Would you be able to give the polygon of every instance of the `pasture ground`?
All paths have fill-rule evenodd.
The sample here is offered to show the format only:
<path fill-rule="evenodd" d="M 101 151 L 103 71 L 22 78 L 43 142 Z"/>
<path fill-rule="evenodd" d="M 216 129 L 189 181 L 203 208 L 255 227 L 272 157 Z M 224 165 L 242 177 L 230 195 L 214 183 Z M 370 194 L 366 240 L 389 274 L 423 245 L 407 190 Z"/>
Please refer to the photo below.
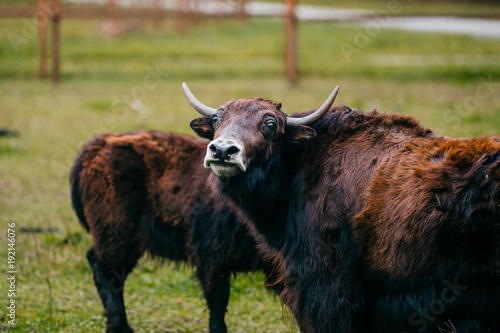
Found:
<path fill-rule="evenodd" d="M 68 177 L 70 167 L 81 145 L 97 133 L 104 131 L 131 131 L 143 128 L 190 133 L 189 121 L 198 116 L 187 103 L 181 89 L 181 82 L 186 81 L 196 96 L 206 104 L 215 106 L 224 100 L 249 96 L 269 98 L 283 103 L 285 111 L 291 113 L 318 107 L 337 83 L 342 87 L 337 101 L 366 111 L 376 107 L 388 111 L 414 115 L 426 126 L 433 127 L 440 134 L 456 137 L 500 134 L 500 43 L 496 40 L 450 35 L 433 35 L 384 30 L 374 31 L 365 39 L 366 27 L 346 23 L 310 22 L 301 24 L 299 34 L 299 61 L 301 81 L 292 87 L 283 77 L 281 21 L 271 19 L 249 19 L 243 22 L 212 20 L 194 26 L 183 36 L 177 35 L 168 20 L 158 31 L 148 25 L 115 39 L 100 35 L 98 21 L 62 21 L 62 80 L 59 85 L 37 80 L 37 37 L 22 35 L 30 21 L 20 19 L 1 19 L 0 27 L 0 127 L 18 130 L 18 138 L 0 138 L 0 228 L 1 268 L 7 271 L 7 223 L 16 222 L 16 302 L 17 326 L 8 330 L 5 312 L 8 300 L 6 279 L 0 279 L 0 329 L 12 332 L 100 332 L 104 326 L 101 307 L 85 257 L 91 239 L 79 225 L 70 205 Z M 127 281 L 125 295 L 130 323 L 139 332 L 202 332 L 207 328 L 208 313 L 200 290 L 189 268 L 144 258 Z M 292 323 L 276 297 L 264 290 L 262 273 L 237 276 L 233 281 L 227 322 L 231 332 L 290 332 L 294 330 Z M 21 228 L 50 228 L 57 228 L 55 233 L 25 233 Z M 20 44 L 12 44 L 7 37 L 16 34 L 24 38 Z"/>

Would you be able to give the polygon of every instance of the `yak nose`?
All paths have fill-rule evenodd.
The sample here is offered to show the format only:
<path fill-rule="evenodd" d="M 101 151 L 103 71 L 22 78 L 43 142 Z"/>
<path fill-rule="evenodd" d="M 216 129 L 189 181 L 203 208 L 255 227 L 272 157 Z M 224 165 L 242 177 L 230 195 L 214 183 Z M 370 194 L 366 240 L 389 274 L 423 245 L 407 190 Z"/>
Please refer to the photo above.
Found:
<path fill-rule="evenodd" d="M 214 159 L 218 159 L 219 161 L 224 162 L 230 159 L 231 155 L 238 153 L 240 150 L 237 146 L 233 145 L 219 144 L 221 143 L 212 142 L 209 146 L 209 148 L 211 152 Z"/>

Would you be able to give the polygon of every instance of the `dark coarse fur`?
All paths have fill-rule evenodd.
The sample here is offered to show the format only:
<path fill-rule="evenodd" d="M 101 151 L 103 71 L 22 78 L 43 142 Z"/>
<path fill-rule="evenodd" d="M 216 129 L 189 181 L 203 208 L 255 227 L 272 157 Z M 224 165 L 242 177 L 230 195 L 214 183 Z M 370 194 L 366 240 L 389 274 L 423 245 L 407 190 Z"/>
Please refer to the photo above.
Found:
<path fill-rule="evenodd" d="M 201 166 L 207 141 L 189 136 L 152 131 L 141 131 L 133 133 L 111 133 L 101 134 L 84 145 L 72 168 L 70 178 L 73 207 L 81 223 L 92 235 L 92 245 L 87 254 L 96 286 L 105 310 L 107 332 L 131 332 L 126 316 L 123 295 L 124 282 L 140 258 L 147 252 L 153 256 L 178 261 L 187 261 L 198 269 L 196 273 L 204 292 L 210 312 L 210 332 L 226 332 L 224 318 L 229 296 L 229 279 L 231 274 L 261 269 L 271 272 L 269 263 L 265 264 L 259 257 L 254 239 L 248 234 L 248 229 L 237 217 L 223 200 L 211 198 L 205 184 L 209 172 Z"/>
<path fill-rule="evenodd" d="M 285 285 L 282 298 L 295 315 L 302 332 L 419 332 L 439 332 L 453 326 L 456 332 L 500 332 L 500 138 L 453 139 L 437 136 L 430 130 L 424 128 L 412 117 L 373 111 L 365 113 L 345 107 L 334 108 L 318 121 L 308 126 L 318 134 L 302 145 L 289 140 L 289 134 L 298 130 L 286 124 L 286 115 L 280 111 L 279 104 L 264 100 L 263 111 L 250 111 L 249 104 L 262 105 L 262 99 L 245 99 L 225 102 L 219 109 L 219 120 L 211 134 L 217 139 L 231 126 L 231 133 L 243 133 L 233 139 L 241 140 L 248 158 L 247 171 L 230 178 L 218 177 L 213 174 L 209 177 L 213 191 L 230 199 L 245 215 L 262 248 L 280 266 L 280 274 Z M 262 115 L 270 113 L 277 119 L 278 128 L 272 141 L 262 146 Z M 203 117 L 192 122 L 195 132 L 201 126 Z M 208 129 L 204 128 L 203 135 L 207 137 Z"/>

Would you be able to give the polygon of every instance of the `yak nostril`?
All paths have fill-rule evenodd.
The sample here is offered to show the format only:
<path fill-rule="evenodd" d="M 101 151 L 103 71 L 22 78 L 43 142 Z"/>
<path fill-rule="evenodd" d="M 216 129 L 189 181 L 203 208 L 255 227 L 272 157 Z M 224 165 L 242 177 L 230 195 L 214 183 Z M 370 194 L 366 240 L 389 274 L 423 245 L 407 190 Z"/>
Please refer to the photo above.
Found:
<path fill-rule="evenodd" d="M 240 151 L 240 149 L 239 148 L 235 146 L 232 146 L 228 148 L 226 152 L 229 156 L 230 155 L 234 154 Z"/>
<path fill-rule="evenodd" d="M 221 146 L 216 143 L 211 143 L 208 147 L 208 148 L 211 153 L 213 158 L 220 161 L 221 162 L 226 162 L 231 159 L 231 155 L 238 153 L 241 149 L 236 146 L 232 145 L 233 146 L 225 146 L 223 145 Z"/>
<path fill-rule="evenodd" d="M 222 158 L 221 157 L 221 148 L 219 147 L 215 144 L 210 144 L 208 148 L 209 148 L 212 154 L 213 158 L 218 159 Z"/>

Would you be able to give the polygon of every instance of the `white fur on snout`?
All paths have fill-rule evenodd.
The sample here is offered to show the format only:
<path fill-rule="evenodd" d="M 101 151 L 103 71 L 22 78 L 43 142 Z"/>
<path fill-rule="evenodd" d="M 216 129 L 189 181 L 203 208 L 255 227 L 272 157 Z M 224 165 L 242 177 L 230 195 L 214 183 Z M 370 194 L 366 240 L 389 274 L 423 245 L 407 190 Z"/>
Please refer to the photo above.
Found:
<path fill-rule="evenodd" d="M 244 156 L 244 148 L 242 144 L 237 140 L 233 138 L 228 138 L 220 137 L 210 142 L 207 147 L 207 151 L 205 156 L 204 165 L 206 168 L 210 168 L 216 175 L 221 176 L 225 176 L 229 177 L 241 172 L 246 172 L 246 164 Z M 227 159 L 222 162 L 218 159 L 214 157 L 214 153 L 209 147 L 214 144 L 221 148 L 228 148 L 233 146 L 239 149 L 238 152 L 229 155 L 228 159 Z M 236 168 L 234 167 L 238 167 L 238 170 L 230 170 Z"/>

